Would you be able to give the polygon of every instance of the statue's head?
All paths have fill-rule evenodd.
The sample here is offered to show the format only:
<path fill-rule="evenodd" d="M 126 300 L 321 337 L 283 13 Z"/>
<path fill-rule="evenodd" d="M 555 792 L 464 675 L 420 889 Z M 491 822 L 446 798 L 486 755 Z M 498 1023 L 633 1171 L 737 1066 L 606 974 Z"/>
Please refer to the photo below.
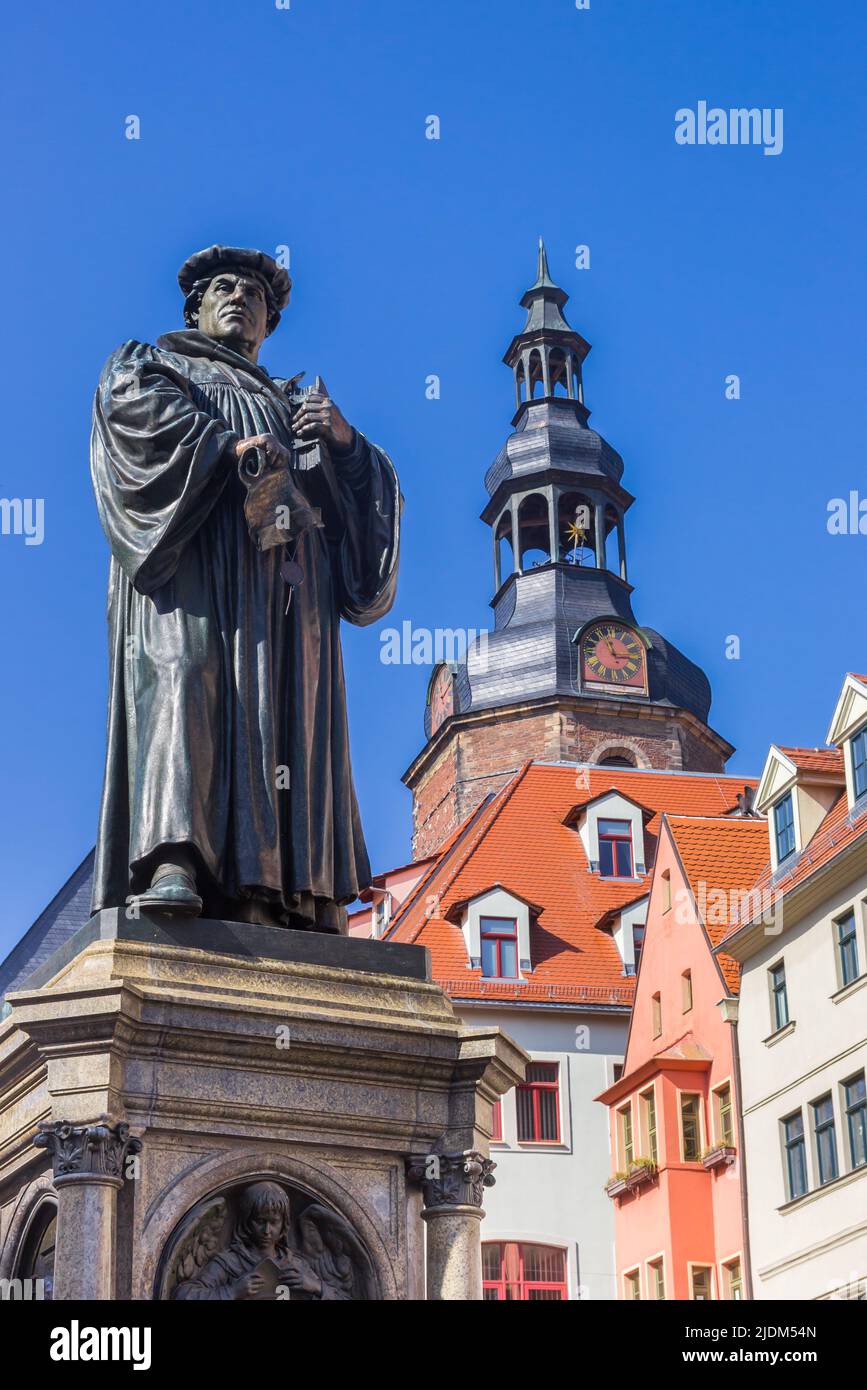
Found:
<path fill-rule="evenodd" d="M 285 1244 L 289 1231 L 291 1211 L 288 1194 L 275 1182 L 263 1181 L 251 1184 L 244 1189 L 239 1199 L 236 1235 L 246 1244 L 260 1249 L 281 1247 Z"/>
<path fill-rule="evenodd" d="M 262 342 L 276 327 L 290 298 L 291 280 L 286 270 L 267 254 L 256 250 L 216 245 L 190 256 L 179 271 L 178 280 L 185 297 L 184 316 L 187 327 L 197 328 L 211 338 L 230 347 L 255 362 Z"/>

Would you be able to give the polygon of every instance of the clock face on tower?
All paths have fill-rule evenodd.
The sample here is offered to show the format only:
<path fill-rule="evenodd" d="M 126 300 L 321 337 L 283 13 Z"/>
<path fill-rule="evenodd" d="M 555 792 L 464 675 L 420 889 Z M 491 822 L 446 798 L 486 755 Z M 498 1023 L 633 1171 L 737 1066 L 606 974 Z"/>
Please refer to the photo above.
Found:
<path fill-rule="evenodd" d="M 582 682 L 585 687 L 595 685 L 601 688 L 623 690 L 629 693 L 647 694 L 647 671 L 645 645 L 635 632 L 618 621 L 606 620 L 592 623 L 581 636 L 581 658 Z"/>
<path fill-rule="evenodd" d="M 444 721 L 454 712 L 453 676 L 451 671 L 447 665 L 442 665 L 435 674 L 432 681 L 429 700 L 430 708 L 430 734 L 433 735 Z"/>

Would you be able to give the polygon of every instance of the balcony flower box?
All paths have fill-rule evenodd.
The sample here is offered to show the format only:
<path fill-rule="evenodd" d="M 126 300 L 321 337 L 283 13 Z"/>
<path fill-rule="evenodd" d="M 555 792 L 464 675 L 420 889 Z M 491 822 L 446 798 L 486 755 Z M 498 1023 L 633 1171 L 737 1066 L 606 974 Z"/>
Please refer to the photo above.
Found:
<path fill-rule="evenodd" d="M 735 1146 L 719 1145 L 705 1151 L 702 1155 L 701 1160 L 703 1166 L 708 1171 L 729 1165 L 734 1161 L 737 1151 Z"/>
<path fill-rule="evenodd" d="M 627 1173 L 623 1172 L 616 1172 L 609 1180 L 605 1188 L 607 1195 L 612 1199 L 624 1193 L 627 1189 Z"/>
<path fill-rule="evenodd" d="M 629 1190 L 633 1190 L 653 1181 L 657 1176 L 657 1164 L 650 1158 L 637 1158 L 631 1166 L 626 1181 L 626 1185 Z"/>

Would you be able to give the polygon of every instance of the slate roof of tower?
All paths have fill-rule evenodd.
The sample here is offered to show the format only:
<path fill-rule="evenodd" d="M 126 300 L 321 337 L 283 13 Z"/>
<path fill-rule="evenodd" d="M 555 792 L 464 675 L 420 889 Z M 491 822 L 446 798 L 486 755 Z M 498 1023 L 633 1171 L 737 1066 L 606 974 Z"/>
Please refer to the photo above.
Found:
<path fill-rule="evenodd" d="M 455 998 L 499 999 L 511 1002 L 552 1002 L 628 1006 L 633 998 L 634 979 L 626 977 L 615 942 L 599 925 L 606 914 L 636 899 L 649 884 L 649 874 L 630 880 L 606 880 L 590 870 L 578 831 L 562 823 L 572 806 L 614 788 L 651 811 L 645 830 L 648 868 L 652 861 L 663 811 L 718 817 L 734 810 L 737 794 L 755 781 L 741 777 L 530 762 L 467 820 L 447 851 L 428 870 L 392 922 L 387 940 L 423 944 L 431 950 L 434 978 Z M 479 969 L 469 969 L 462 930 L 445 916 L 456 904 L 484 892 L 497 883 L 507 884 L 510 890 L 543 908 L 531 922 L 532 972 L 524 982 L 484 980 Z"/>

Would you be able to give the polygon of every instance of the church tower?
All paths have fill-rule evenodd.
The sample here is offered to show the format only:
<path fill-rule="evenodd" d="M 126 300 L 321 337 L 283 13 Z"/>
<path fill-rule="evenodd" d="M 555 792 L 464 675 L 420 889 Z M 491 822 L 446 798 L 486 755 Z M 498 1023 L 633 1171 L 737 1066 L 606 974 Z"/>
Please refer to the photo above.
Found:
<path fill-rule="evenodd" d="M 590 413 L 584 403 L 583 365 L 591 346 L 569 326 L 562 312 L 569 296 L 551 280 L 544 246 L 540 239 L 537 279 L 520 300 L 528 318 L 503 357 L 513 374 L 516 406 L 513 430 L 485 476 L 488 501 L 481 515 L 492 531 L 493 629 L 457 660 L 442 662 L 433 669 L 425 711 L 425 745 L 402 778 L 414 795 L 414 856 L 430 855 L 490 791 L 495 791 L 528 759 L 720 773 L 733 749 L 707 722 L 712 693 L 705 673 L 655 630 L 637 625 L 628 575 L 625 515 L 634 499 L 622 485 L 623 459 L 588 423 Z"/>

